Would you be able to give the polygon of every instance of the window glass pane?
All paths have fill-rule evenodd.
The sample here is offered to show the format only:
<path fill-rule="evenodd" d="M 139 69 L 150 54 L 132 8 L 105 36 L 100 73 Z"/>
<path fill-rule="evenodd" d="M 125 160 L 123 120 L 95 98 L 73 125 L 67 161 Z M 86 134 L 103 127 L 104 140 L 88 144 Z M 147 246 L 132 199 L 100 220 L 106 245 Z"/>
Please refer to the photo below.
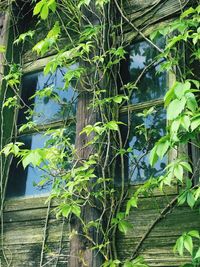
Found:
<path fill-rule="evenodd" d="M 65 119 L 69 116 L 75 115 L 75 110 L 76 94 L 73 89 L 72 84 L 67 88 L 64 87 L 65 82 L 63 77 L 66 72 L 64 69 L 59 69 L 53 74 L 44 76 L 43 72 L 40 72 L 24 75 L 22 81 L 22 97 L 23 101 L 21 104 L 23 108 L 19 111 L 18 124 L 19 125 L 27 122 L 26 116 L 28 118 L 27 109 L 28 111 L 27 105 L 33 109 L 32 120 L 37 124 L 44 124 L 60 120 Z M 39 91 L 43 93 L 45 92 L 45 96 L 37 95 Z M 36 93 L 36 97 L 32 97 L 35 93 Z"/>
<path fill-rule="evenodd" d="M 53 178 L 50 174 L 54 174 L 58 173 L 58 168 L 55 170 L 49 169 L 48 162 L 46 166 L 45 170 L 41 170 L 40 168 L 29 166 L 24 170 L 22 163 L 19 163 L 19 159 L 13 159 L 10 170 L 8 183 L 7 188 L 7 197 L 11 197 L 37 195 L 46 193 L 50 192 L 52 184 Z M 43 148 L 44 146 L 49 147 L 53 145 L 57 145 L 59 141 L 57 137 L 52 138 L 49 135 L 45 136 L 41 133 L 38 133 L 30 135 L 25 135 L 17 139 L 19 142 L 23 142 L 26 146 L 23 148 L 32 149 Z M 70 138 L 72 143 L 75 141 L 75 124 L 73 123 L 63 130 L 63 135 Z M 62 166 L 62 168 L 66 169 L 70 168 L 71 161 L 70 163 L 66 157 L 65 166 Z M 47 179 L 47 183 L 45 183 L 43 187 L 37 185 L 42 179 Z M 64 149 L 67 151 L 67 147 Z"/>
<path fill-rule="evenodd" d="M 160 66 L 160 62 L 155 62 L 145 73 L 142 77 L 137 85 L 138 90 L 134 90 L 131 100 L 132 104 L 136 103 L 148 101 L 161 98 L 164 96 L 167 89 L 167 84 L 166 73 L 157 73 Z M 129 67 L 130 81 L 134 83 L 147 66 L 152 63 L 155 58 L 158 54 L 157 50 L 151 45 L 145 41 L 141 41 L 130 46 L 129 59 Z M 157 45 L 161 48 L 164 44 L 164 39 L 157 40 Z"/>
<path fill-rule="evenodd" d="M 18 164 L 19 159 L 14 159 L 11 165 L 8 184 L 7 187 L 7 197 L 20 196 L 26 196 L 39 194 L 43 194 L 49 192 L 51 188 L 51 183 L 46 184 L 44 187 L 39 187 L 35 185 L 40 182 L 42 178 L 44 178 L 48 174 L 44 172 L 46 171 L 40 170 L 39 168 L 35 168 L 32 166 L 28 166 L 24 171 L 24 169 L 21 163 Z M 42 148 L 49 137 L 43 135 L 39 133 L 40 134 L 28 135 L 18 138 L 19 141 L 24 143 L 25 144 L 25 148 L 30 149 Z"/>
<path fill-rule="evenodd" d="M 130 132 L 129 146 L 133 149 L 129 156 L 129 179 L 134 183 L 141 183 L 148 179 L 152 176 L 155 177 L 161 175 L 166 165 L 167 161 L 166 157 L 156 163 L 154 167 L 151 167 L 149 163 L 149 153 L 152 148 L 157 140 L 164 135 L 166 126 L 166 116 L 165 112 L 161 106 L 153 113 L 145 118 L 137 114 L 132 114 L 132 120 Z"/>

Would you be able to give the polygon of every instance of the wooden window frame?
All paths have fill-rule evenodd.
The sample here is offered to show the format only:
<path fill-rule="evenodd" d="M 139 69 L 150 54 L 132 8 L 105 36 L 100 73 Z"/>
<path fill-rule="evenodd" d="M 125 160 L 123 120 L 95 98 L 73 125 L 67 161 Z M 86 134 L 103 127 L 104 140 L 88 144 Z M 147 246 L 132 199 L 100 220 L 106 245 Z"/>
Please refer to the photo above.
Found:
<path fill-rule="evenodd" d="M 148 109 L 154 106 L 155 107 L 160 107 L 164 106 L 164 99 L 162 96 L 162 98 L 150 100 L 148 101 L 131 104 L 124 106 L 120 108 L 120 115 L 122 115 L 122 116 L 127 114 L 127 116 L 134 113 L 135 111 L 135 114 L 140 111 L 144 109 Z M 167 87 L 167 91 L 171 88 L 176 80 L 176 75 L 170 71 L 166 73 Z M 178 153 L 180 153 L 180 149 L 174 150 L 176 149 L 170 149 L 167 154 L 167 164 L 171 162 L 177 158 Z M 145 181 L 141 183 L 134 183 L 130 181 L 130 185 L 134 188 L 136 188 L 134 190 L 144 183 Z M 173 190 L 169 189 L 169 193 L 178 193 L 178 186 L 175 186 L 171 189 Z M 143 41 L 139 39 L 137 39 L 136 42 L 138 42 Z M 168 123 L 167 118 L 166 117 L 166 127 Z M 157 193 L 158 192 L 154 192 L 156 196 Z"/>
<path fill-rule="evenodd" d="M 70 124 L 74 122 L 75 122 L 75 116 L 74 116 L 67 118 L 67 120 L 66 121 L 62 120 L 57 120 L 47 123 L 42 124 L 42 123 L 35 126 L 34 129 L 27 129 L 22 132 L 24 133 L 19 133 L 18 124 L 17 127 L 17 133 L 15 137 L 13 138 L 17 139 L 21 136 L 35 135 L 33 134 L 41 133 L 41 134 L 45 131 L 49 129 L 58 129 L 66 127 L 66 125 Z M 51 56 L 50 56 L 35 60 L 34 62 L 24 64 L 22 67 L 22 76 L 25 75 L 31 74 L 33 73 L 42 72 L 47 63 L 51 61 L 55 56 L 55 55 Z M 50 191 L 48 192 L 44 192 L 40 194 L 27 195 L 19 196 L 15 196 L 7 197 L 7 199 L 11 199 L 15 198 L 18 199 L 25 199 L 35 197 L 41 198 L 42 197 L 48 197 L 50 193 Z M 20 89 L 20 96 L 22 91 L 22 90 L 22 86 Z M 18 119 L 18 115 L 17 113 L 16 120 Z M 17 124 L 17 121 L 14 122 Z"/>

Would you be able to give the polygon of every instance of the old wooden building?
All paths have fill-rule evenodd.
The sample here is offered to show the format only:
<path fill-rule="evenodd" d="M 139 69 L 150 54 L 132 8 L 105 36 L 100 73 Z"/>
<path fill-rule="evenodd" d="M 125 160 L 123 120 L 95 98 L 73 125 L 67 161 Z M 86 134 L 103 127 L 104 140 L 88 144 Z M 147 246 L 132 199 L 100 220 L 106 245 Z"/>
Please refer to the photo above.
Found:
<path fill-rule="evenodd" d="M 25 171 L 12 158 L 8 163 L 2 155 L 1 162 L 1 233 L 0 266 L 25 267 L 32 266 L 36 267 L 49 266 L 68 266 L 70 251 L 69 223 L 67 219 L 55 217 L 55 209 L 58 204 L 56 200 L 47 202 L 50 190 L 48 186 L 39 191 L 33 184 L 34 178 L 45 174 L 29 166 Z M 173 252 L 173 247 L 177 239 L 182 233 L 195 229 L 200 231 L 200 221 L 199 210 L 183 206 L 167 210 L 173 202 L 177 195 L 179 188 L 175 186 L 166 189 L 165 195 L 158 190 L 154 190 L 151 195 L 146 197 L 142 196 L 139 203 L 139 208 L 132 210 L 128 220 L 133 223 L 133 229 L 128 231 L 126 235 L 116 231 L 116 248 L 120 261 L 135 254 L 143 256 L 149 266 L 167 267 L 178 266 L 188 261 L 188 256 L 181 257 Z M 57 51 L 49 52 L 43 56 L 37 56 L 32 49 L 32 44 L 39 41 L 47 34 L 48 30 L 41 22 L 36 33 L 29 43 L 24 44 L 19 48 L 13 44 L 15 38 L 22 32 L 35 30 L 37 21 L 32 15 L 33 11 L 31 1 L 19 1 L 12 11 L 7 5 L 7 1 L 2 0 L 0 4 L 0 44 L 7 47 L 6 56 L 8 62 L 20 63 L 22 67 L 22 79 L 21 92 L 23 99 L 27 99 L 33 95 L 33 87 L 37 87 L 37 91 L 52 84 L 58 88 L 63 87 L 62 71 L 56 70 L 54 76 L 44 76 L 42 70 L 53 57 Z M 159 1 L 141 0 L 126 0 L 124 11 L 130 23 L 123 18 L 123 14 L 117 14 L 124 22 L 124 37 L 127 44 L 130 61 L 128 65 L 124 63 L 124 79 L 134 78 L 136 71 L 143 69 L 143 64 L 149 59 L 142 53 L 147 50 L 151 58 L 155 53 L 154 48 L 138 35 L 139 30 L 144 36 L 148 36 L 158 27 L 167 25 L 178 17 L 184 8 L 193 4 L 191 0 L 163 0 Z M 137 135 L 135 130 L 137 126 L 134 121 L 134 113 L 142 111 L 145 107 L 149 108 L 156 103 L 158 110 L 156 114 L 156 122 L 153 118 L 151 122 L 157 129 L 158 135 L 163 135 L 165 122 L 165 113 L 162 107 L 164 95 L 174 80 L 174 75 L 167 73 L 155 78 L 156 68 L 149 80 L 144 81 L 144 85 L 148 87 L 146 91 L 135 94 L 131 103 L 130 113 L 133 123 L 131 127 L 132 137 L 129 143 L 136 147 L 135 154 L 140 158 L 140 152 L 136 142 Z M 38 97 L 37 108 L 39 113 L 44 112 L 45 120 L 42 115 L 37 121 L 38 130 L 17 136 L 18 140 L 26 144 L 30 149 L 40 148 L 49 137 L 42 137 L 41 132 L 48 128 L 55 129 L 62 127 L 64 123 L 60 114 L 58 105 L 48 100 L 43 104 Z M 3 104 L 6 97 L 12 94 L 1 81 L 1 96 L 1 148 L 12 140 L 14 127 L 21 126 L 26 120 L 26 109 L 22 108 L 16 116 L 10 109 L 5 111 Z M 72 104 L 70 108 L 70 115 L 76 113 L 77 135 L 91 118 L 87 109 L 88 101 L 80 97 L 77 104 Z M 146 171 L 140 165 L 135 172 L 130 174 L 130 169 L 126 165 L 125 175 L 131 175 L 132 183 L 128 198 L 137 187 L 147 179 L 147 175 L 151 172 L 149 164 Z M 65 95 L 62 91 L 56 90 L 63 102 L 77 97 L 70 88 Z M 7 70 L 4 54 L 0 52 L 0 81 Z M 100 266 L 91 259 L 88 263 L 82 264 L 76 266 Z M 157 170 L 166 165 L 166 158 L 156 166 Z M 123 106 L 120 111 L 123 118 L 127 113 L 127 109 Z M 168 155 L 169 160 L 173 160 L 174 155 Z M 4 193 L 4 183 L 7 183 L 7 188 Z M 74 121 L 69 128 L 75 128 Z M 147 162 L 146 158 L 143 163 Z"/>

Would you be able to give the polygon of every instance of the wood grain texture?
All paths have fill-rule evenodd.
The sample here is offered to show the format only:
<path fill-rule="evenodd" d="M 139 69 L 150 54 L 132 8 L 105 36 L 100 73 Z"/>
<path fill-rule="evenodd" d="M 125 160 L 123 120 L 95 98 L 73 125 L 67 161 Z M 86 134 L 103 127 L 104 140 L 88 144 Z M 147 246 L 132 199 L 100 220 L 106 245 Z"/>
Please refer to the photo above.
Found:
<path fill-rule="evenodd" d="M 11 263 L 10 267 L 39 267 L 41 248 L 42 248 L 43 234 L 47 208 L 47 204 L 45 204 L 46 197 L 37 197 L 33 198 L 20 198 L 7 200 L 5 204 L 4 213 L 4 237 L 6 253 L 8 259 Z M 183 231 L 188 231 L 192 229 L 200 230 L 200 216 L 197 210 L 192 211 L 186 207 L 178 207 L 164 217 L 164 219 L 159 221 L 153 229 L 141 247 L 140 254 L 144 256 L 150 266 L 170 267 L 177 266 L 187 261 L 187 257 L 180 258 L 172 253 L 172 247 L 179 236 Z M 168 196 L 164 196 L 159 192 L 155 192 L 153 198 L 141 198 L 139 204 L 139 209 L 133 209 L 130 215 L 129 221 L 133 224 L 133 229 L 128 232 L 127 235 L 117 234 L 117 248 L 120 260 L 130 257 L 138 243 L 153 221 L 157 218 L 164 207 L 174 196 L 177 192 L 177 187 L 167 190 Z M 152 31 L 155 25 L 168 23 L 168 21 L 176 17 L 181 9 L 179 0 L 164 0 L 160 1 L 142 0 L 126 0 L 125 12 L 133 23 L 147 35 Z M 47 239 L 44 256 L 44 265 L 54 267 L 58 258 L 58 263 L 57 267 L 67 267 L 70 253 L 69 246 L 69 225 L 66 221 L 63 228 L 62 221 L 56 219 L 53 210 L 57 205 L 57 201 L 53 201 L 51 208 L 50 217 L 47 227 Z M 94 114 L 87 109 L 90 97 L 88 93 L 82 93 L 78 105 L 78 117 L 80 121 L 77 125 L 77 132 L 80 132 L 84 126 L 94 121 Z M 87 158 L 91 151 L 81 149 L 87 141 L 86 136 L 83 135 L 76 139 L 76 147 L 80 148 L 78 156 L 81 159 Z M 127 23 L 125 27 L 127 42 L 132 42 L 137 34 Z M 93 260 L 94 253 L 84 248 L 86 258 L 90 260 L 89 265 L 99 267 Z M 80 241 L 75 239 L 71 248 L 71 253 L 74 254 L 79 250 Z M 35 56 L 29 49 L 24 56 L 24 62 L 31 61 Z M 33 71 L 37 69 L 37 61 L 31 66 L 30 64 L 25 71 Z M 93 210 L 85 211 L 85 216 L 90 212 L 88 219 L 95 217 Z M 0 30 L 2 34 L 2 26 L 3 17 L 0 17 Z M 184 6 L 190 1 L 184 0 L 180 1 Z M 81 265 L 76 260 L 74 267 Z M 41 61 L 44 66 L 47 59 Z M 133 187 L 132 194 L 136 188 Z M 7 265 L 2 262 L 3 267 Z M 4 35 L 0 38 L 6 38 Z M 77 224 L 75 228 L 79 228 Z"/>
<path fill-rule="evenodd" d="M 12 259 L 12 267 L 26 267 L 28 266 L 35 267 L 39 266 L 39 262 L 42 242 L 43 238 L 43 230 L 46 212 L 46 204 L 44 204 L 45 197 L 33 198 L 23 200 L 11 199 L 6 202 L 6 211 L 4 215 L 5 222 L 4 223 L 5 234 L 4 239 L 8 258 Z M 140 251 L 140 255 L 144 256 L 150 266 L 170 267 L 174 266 L 178 266 L 182 263 L 186 262 L 189 258 L 181 258 L 173 254 L 172 248 L 180 234 L 184 231 L 188 231 L 192 229 L 200 230 L 200 218 L 198 210 L 190 210 L 188 207 L 182 206 L 176 208 L 171 212 L 162 220 L 158 223 L 145 241 Z M 139 202 L 139 209 L 133 209 L 128 220 L 133 224 L 133 229 L 128 232 L 127 235 L 117 234 L 117 248 L 120 259 L 124 259 L 130 256 L 134 249 L 143 235 L 148 229 L 150 225 L 157 217 L 165 205 L 174 197 L 173 193 L 171 196 L 156 196 L 149 198 L 141 198 Z M 62 246 L 60 254 L 58 256 L 59 246 L 59 242 L 61 237 L 62 227 L 62 221 L 55 218 L 55 214 L 53 211 L 55 206 L 51 208 L 50 219 L 48 223 L 47 240 L 45 251 L 44 263 L 50 261 L 46 266 L 55 266 L 56 258 L 59 257 L 59 262 L 58 266 L 63 267 L 67 265 L 69 254 L 69 226 L 67 222 L 64 224 Z M 31 208 L 31 202 L 33 205 Z"/>

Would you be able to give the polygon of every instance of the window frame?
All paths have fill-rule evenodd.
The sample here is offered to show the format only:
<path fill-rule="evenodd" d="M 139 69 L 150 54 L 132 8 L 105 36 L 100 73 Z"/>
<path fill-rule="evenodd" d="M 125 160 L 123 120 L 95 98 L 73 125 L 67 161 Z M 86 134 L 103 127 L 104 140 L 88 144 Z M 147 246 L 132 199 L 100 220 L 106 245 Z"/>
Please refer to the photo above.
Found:
<path fill-rule="evenodd" d="M 127 115 L 129 118 L 131 114 L 139 112 L 144 109 L 148 109 L 154 106 L 155 107 L 160 107 L 164 106 L 164 97 L 151 100 L 136 103 L 132 103 L 125 106 L 122 106 L 119 111 L 121 117 L 122 116 Z M 166 84 L 167 90 L 166 92 L 171 88 L 176 80 L 176 74 L 171 71 L 167 71 L 169 72 L 166 72 Z M 173 149 L 170 149 L 167 154 L 167 164 L 168 164 L 177 158 L 178 153 L 180 153 L 180 149 L 178 147 L 177 150 Z M 145 183 L 145 181 L 148 181 L 148 179 L 141 183 L 135 183 L 131 181 L 132 180 L 128 178 L 126 179 L 130 182 L 129 183 L 133 188 L 137 188 L 141 185 Z M 178 193 L 178 186 L 174 186 L 172 190 L 174 194 Z M 135 43 L 141 42 L 144 40 L 140 39 L 136 39 Z M 167 118 L 166 119 L 166 128 L 168 123 Z M 144 72 L 143 74 L 144 76 L 147 71 L 148 72 L 148 68 L 146 72 Z M 130 43 L 130 45 L 134 45 L 134 43 Z"/>
<path fill-rule="evenodd" d="M 19 109 L 18 107 L 16 118 L 14 123 L 15 123 L 17 130 L 16 134 L 13 137 L 14 140 L 16 140 L 22 136 L 31 136 L 35 134 L 41 134 L 47 130 L 52 129 L 50 130 L 56 129 L 60 129 L 65 127 L 70 124 L 75 123 L 76 123 L 76 114 L 75 116 L 71 116 L 64 121 L 65 120 L 58 120 L 60 119 L 51 122 L 45 123 L 40 123 L 33 128 L 35 129 L 26 129 L 21 133 L 19 133 L 19 128 L 17 124 L 18 117 L 19 113 Z M 38 59 L 33 62 L 28 62 L 22 65 L 22 78 L 23 76 L 24 75 L 28 75 L 33 73 L 42 72 L 47 63 L 49 63 L 55 56 L 56 55 L 52 55 L 42 58 Z M 21 199 L 25 199 L 34 197 L 35 198 L 48 197 L 50 193 L 50 189 L 48 192 L 44 192 L 27 195 L 26 194 L 18 196 L 7 196 L 6 199 Z M 21 98 L 22 89 L 21 82 L 20 87 L 19 95 Z M 8 179 L 9 181 L 9 177 L 8 175 Z"/>

